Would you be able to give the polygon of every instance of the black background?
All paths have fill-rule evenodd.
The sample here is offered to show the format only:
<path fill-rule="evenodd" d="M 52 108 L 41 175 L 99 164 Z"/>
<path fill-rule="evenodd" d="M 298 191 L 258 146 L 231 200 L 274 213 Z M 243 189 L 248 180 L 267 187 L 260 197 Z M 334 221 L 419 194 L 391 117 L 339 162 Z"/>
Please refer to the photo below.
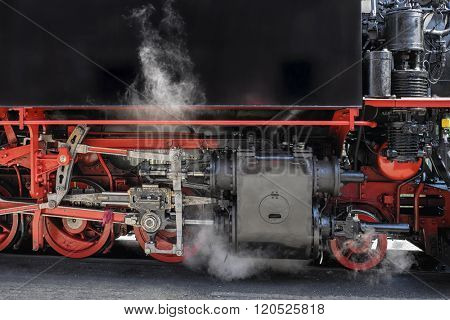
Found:
<path fill-rule="evenodd" d="M 176 6 L 185 21 L 188 49 L 209 104 L 285 104 L 320 105 L 359 105 L 361 101 L 361 65 L 360 0 L 318 0 L 310 1 L 288 0 L 176 0 Z M 126 86 L 13 11 L 0 2 L 0 104 L 122 104 Z M 151 2 L 157 5 L 163 0 L 105 0 L 99 1 L 17 0 L 7 2 L 18 10 L 127 83 L 131 83 L 139 72 L 138 50 L 140 39 L 138 25 L 129 18 L 131 11 Z"/>

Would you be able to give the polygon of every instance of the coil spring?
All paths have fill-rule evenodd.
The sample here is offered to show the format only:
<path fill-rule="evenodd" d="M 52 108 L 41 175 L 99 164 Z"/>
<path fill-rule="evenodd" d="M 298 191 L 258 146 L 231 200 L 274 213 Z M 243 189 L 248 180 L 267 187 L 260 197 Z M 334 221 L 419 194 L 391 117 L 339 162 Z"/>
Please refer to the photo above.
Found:
<path fill-rule="evenodd" d="M 396 70 L 392 72 L 392 93 L 399 97 L 424 97 L 428 96 L 428 72 L 423 70 Z"/>

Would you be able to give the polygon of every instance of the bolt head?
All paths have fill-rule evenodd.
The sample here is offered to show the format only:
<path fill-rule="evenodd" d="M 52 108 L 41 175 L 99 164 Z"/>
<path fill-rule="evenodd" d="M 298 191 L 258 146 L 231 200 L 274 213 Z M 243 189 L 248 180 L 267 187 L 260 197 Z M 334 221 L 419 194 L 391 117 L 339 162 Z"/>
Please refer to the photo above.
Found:
<path fill-rule="evenodd" d="M 52 200 L 48 203 L 50 209 L 52 209 L 56 208 L 56 201 Z"/>
<path fill-rule="evenodd" d="M 60 155 L 59 158 L 59 162 L 62 163 L 66 163 L 67 161 L 67 157 L 64 155 Z"/>

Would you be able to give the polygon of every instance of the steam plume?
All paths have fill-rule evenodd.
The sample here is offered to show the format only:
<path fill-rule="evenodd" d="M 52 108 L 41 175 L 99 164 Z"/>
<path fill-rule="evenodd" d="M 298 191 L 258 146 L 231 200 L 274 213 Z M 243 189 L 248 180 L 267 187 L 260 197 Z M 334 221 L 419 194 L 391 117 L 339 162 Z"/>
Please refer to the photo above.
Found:
<path fill-rule="evenodd" d="M 266 271 L 272 271 L 286 273 L 297 273 L 301 271 L 308 262 L 297 260 L 279 260 L 267 259 L 257 256 L 263 256 L 257 252 L 242 252 L 238 255 L 231 253 L 228 247 L 228 240 L 214 232 L 213 228 L 203 228 L 198 234 L 195 242 L 199 249 L 199 252 L 185 261 L 186 265 L 195 270 L 206 270 L 209 274 L 226 281 L 243 279 L 258 275 Z"/>
<path fill-rule="evenodd" d="M 139 23 L 142 41 L 139 51 L 139 56 L 141 67 L 141 72 L 125 95 L 128 104 L 145 104 L 156 105 L 171 109 L 171 111 L 179 111 L 180 105 L 202 104 L 205 100 L 205 96 L 194 73 L 194 66 L 189 56 L 185 40 L 184 23 L 181 17 L 173 8 L 174 0 L 166 0 L 161 9 L 163 18 L 159 19 L 154 18 L 155 6 L 149 5 L 133 11 L 132 18 Z"/>

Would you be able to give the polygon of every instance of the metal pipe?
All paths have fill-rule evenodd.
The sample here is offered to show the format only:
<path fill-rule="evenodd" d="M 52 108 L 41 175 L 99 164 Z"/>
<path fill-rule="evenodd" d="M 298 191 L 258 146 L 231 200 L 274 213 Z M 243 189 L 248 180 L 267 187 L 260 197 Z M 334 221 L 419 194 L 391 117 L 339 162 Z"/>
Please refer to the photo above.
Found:
<path fill-rule="evenodd" d="M 372 18 L 376 18 L 377 14 L 377 0 L 371 0 L 371 16 Z"/>
<path fill-rule="evenodd" d="M 156 110 L 167 107 L 176 108 L 183 111 L 202 110 L 212 110 L 216 111 L 231 110 L 279 110 L 283 111 L 286 110 L 317 110 L 317 106 L 311 105 L 255 105 L 247 104 L 245 105 L 169 105 L 171 106 L 163 105 L 50 105 L 28 106 L 22 107 L 14 106 L 0 105 L 0 109 L 14 110 L 17 111 L 22 109 L 27 110 L 36 109 L 52 111 L 63 110 L 99 110 L 114 111 L 127 110 L 125 111 L 134 110 L 142 110 L 149 111 Z M 337 106 L 329 105 L 327 106 L 320 106 L 320 110 L 338 110 L 342 109 L 342 106 Z M 344 108 L 349 108 L 360 109 L 360 105 L 349 105 Z"/>
<path fill-rule="evenodd" d="M 363 128 L 361 127 L 358 128 L 358 129 L 356 145 L 354 151 L 354 158 L 353 168 L 356 172 L 357 171 L 359 170 L 358 163 L 358 154 L 361 141 L 362 137 Z M 361 119 L 364 120 L 365 116 L 365 112 L 366 108 L 363 108 L 362 111 L 361 115 Z"/>
<path fill-rule="evenodd" d="M 25 238 L 25 232 L 26 230 L 24 221 L 25 219 L 24 215 L 20 215 L 20 236 L 18 241 L 14 244 L 13 249 L 16 250 L 20 249 L 21 246 Z"/>
<path fill-rule="evenodd" d="M 104 196 L 128 196 L 130 195 L 126 192 L 102 192 L 101 195 Z"/>
<path fill-rule="evenodd" d="M 109 186 L 110 191 L 114 191 L 114 188 L 113 177 L 111 173 L 111 172 L 107 166 L 106 162 L 104 160 L 102 155 L 101 154 L 97 154 L 98 159 L 100 163 L 108 177 L 109 181 Z"/>
<path fill-rule="evenodd" d="M 361 223 L 361 227 L 362 231 L 367 232 L 365 231 L 374 230 L 375 232 L 382 233 L 408 233 L 410 232 L 410 228 L 409 224 L 391 224 L 369 223 Z"/>
<path fill-rule="evenodd" d="M 205 220 L 189 219 L 185 219 L 184 222 L 185 225 L 202 225 L 213 226 L 214 224 L 214 220 Z"/>
<path fill-rule="evenodd" d="M 424 185 L 423 183 L 419 183 L 419 184 L 414 194 L 414 231 L 417 232 L 419 231 L 419 227 L 420 209 L 420 194 L 422 193 Z"/>
<path fill-rule="evenodd" d="M 111 201 L 102 201 L 102 205 L 105 206 L 118 206 L 125 207 L 129 206 L 129 203 L 127 202 Z"/>
<path fill-rule="evenodd" d="M 412 98 L 390 99 L 380 99 L 364 98 L 364 105 L 369 106 L 380 108 L 404 108 L 408 109 L 415 108 L 424 108 L 428 109 L 433 108 L 443 108 L 445 109 L 450 108 L 450 98 L 433 98 L 427 97 L 425 98 Z"/>
<path fill-rule="evenodd" d="M 295 158 L 291 155 L 287 154 L 274 154 L 272 155 L 257 155 L 256 154 L 255 159 L 260 160 L 292 160 Z"/>
<path fill-rule="evenodd" d="M 14 165 L 13 167 L 15 171 L 17 176 L 18 184 L 19 196 L 22 197 L 23 195 L 23 188 L 21 175 L 17 165 Z"/>
<path fill-rule="evenodd" d="M 434 36 L 444 37 L 450 34 L 450 29 L 440 30 L 430 29 L 428 29 L 424 31 L 425 34 L 436 35 Z"/>
<path fill-rule="evenodd" d="M 340 120 L 332 121 L 334 120 L 256 120 L 24 120 L 22 121 L 0 121 L 0 125 L 12 125 L 16 126 L 27 125 L 76 125 L 80 124 L 91 125 L 148 125 L 187 126 L 187 125 L 192 126 L 344 126 L 346 127 L 350 125 L 350 121 Z M 377 126 L 377 122 L 365 121 L 354 121 L 354 126 L 367 126 L 373 128 Z"/>
<path fill-rule="evenodd" d="M 417 175 L 407 180 L 406 180 L 397 186 L 396 195 L 396 222 L 399 223 L 400 221 L 400 200 L 401 188 L 405 185 L 413 181 L 419 177 L 421 174 L 422 176 L 422 172 L 419 172 Z"/>
<path fill-rule="evenodd" d="M 365 181 L 366 179 L 366 177 L 364 173 L 356 171 L 345 171 L 340 174 L 340 181 L 344 183 L 348 183 L 352 182 L 361 183 Z"/>

